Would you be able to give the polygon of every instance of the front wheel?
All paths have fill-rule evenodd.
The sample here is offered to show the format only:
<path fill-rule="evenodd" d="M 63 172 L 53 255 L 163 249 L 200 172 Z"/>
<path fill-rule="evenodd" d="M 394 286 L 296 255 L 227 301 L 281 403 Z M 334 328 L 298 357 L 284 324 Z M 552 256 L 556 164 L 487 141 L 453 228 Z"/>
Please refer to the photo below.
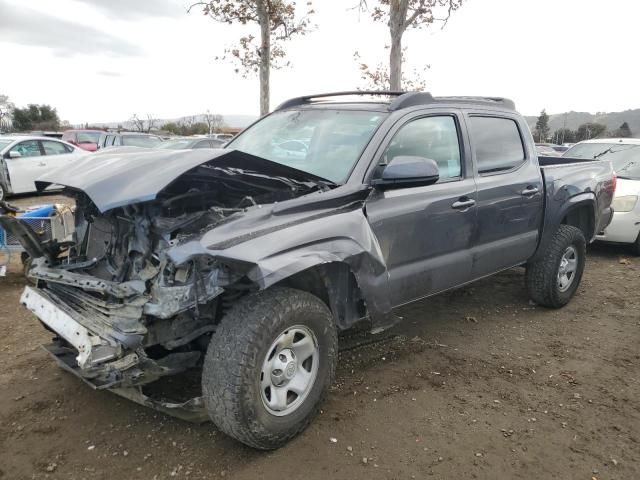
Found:
<path fill-rule="evenodd" d="M 559 308 L 567 304 L 575 293 L 580 283 L 585 266 L 586 254 L 586 241 L 582 231 L 575 227 L 567 225 L 560 225 L 553 237 L 542 257 L 535 261 L 527 264 L 526 277 L 526 284 L 531 299 L 540 305 L 552 308 Z"/>
<path fill-rule="evenodd" d="M 305 429 L 310 422 L 334 378 L 337 352 L 337 332 L 331 313 L 322 301 L 309 293 L 289 288 L 273 288 L 242 298 L 223 318 L 212 338 L 204 362 L 202 378 L 203 396 L 210 417 L 219 429 L 234 438 L 252 447 L 265 450 L 278 448 Z"/>

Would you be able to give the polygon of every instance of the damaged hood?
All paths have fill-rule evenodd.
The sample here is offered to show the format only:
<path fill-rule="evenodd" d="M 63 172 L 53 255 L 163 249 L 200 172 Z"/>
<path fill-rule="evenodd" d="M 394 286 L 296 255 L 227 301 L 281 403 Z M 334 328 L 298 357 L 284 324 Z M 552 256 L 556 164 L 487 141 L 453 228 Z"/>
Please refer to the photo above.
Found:
<path fill-rule="evenodd" d="M 40 192 L 53 183 L 84 192 L 102 213 L 117 207 L 147 201 L 154 200 L 161 191 L 182 175 L 205 163 L 218 167 L 225 167 L 251 171 L 273 176 L 285 177 L 293 180 L 332 183 L 317 176 L 280 164 L 235 150 L 215 149 L 173 150 L 151 149 L 138 149 L 134 151 L 114 151 L 88 155 L 60 169 L 45 174 L 36 181 L 36 187 Z"/>

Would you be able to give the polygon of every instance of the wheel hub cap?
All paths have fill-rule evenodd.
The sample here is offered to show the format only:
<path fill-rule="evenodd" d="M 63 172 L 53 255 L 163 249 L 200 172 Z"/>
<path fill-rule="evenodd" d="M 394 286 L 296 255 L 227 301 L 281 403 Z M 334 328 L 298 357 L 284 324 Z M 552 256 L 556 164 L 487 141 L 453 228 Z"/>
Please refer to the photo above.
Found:
<path fill-rule="evenodd" d="M 314 384 L 317 376 L 319 357 L 319 352 L 317 339 L 311 330 L 304 326 L 294 326 L 281 333 L 272 344 L 264 360 L 260 375 L 260 387 L 263 404 L 268 412 L 276 416 L 288 415 L 295 410 L 303 403 Z"/>
<path fill-rule="evenodd" d="M 558 289 L 562 292 L 567 291 L 573 283 L 578 266 L 578 253 L 574 246 L 569 246 L 565 251 L 560 261 L 560 264 L 558 269 L 557 280 Z"/>

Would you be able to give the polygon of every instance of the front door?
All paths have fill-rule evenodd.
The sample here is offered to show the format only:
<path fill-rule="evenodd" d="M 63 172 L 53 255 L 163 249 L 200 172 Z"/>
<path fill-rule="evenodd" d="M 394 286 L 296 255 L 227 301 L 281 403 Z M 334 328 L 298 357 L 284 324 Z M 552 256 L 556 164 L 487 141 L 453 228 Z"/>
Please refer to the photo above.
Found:
<path fill-rule="evenodd" d="M 381 174 L 384 167 L 393 157 L 406 155 L 434 159 L 439 167 L 440 180 L 434 185 L 419 187 L 411 187 L 375 192 L 366 205 L 366 213 L 385 258 L 389 274 L 389 296 L 394 307 L 455 286 L 468 281 L 471 271 L 471 257 L 470 250 L 476 225 L 476 187 L 471 169 L 466 164 L 458 116 L 448 114 L 418 117 L 410 119 L 399 127 L 384 150 L 377 167 L 377 175 Z"/>
<path fill-rule="evenodd" d="M 26 140 L 18 143 L 7 153 L 4 160 L 9 174 L 10 186 L 13 193 L 24 193 L 36 191 L 35 187 L 34 180 L 46 172 L 46 162 L 38 140 Z M 16 152 L 21 155 L 15 158 L 11 158 L 11 152 Z"/>

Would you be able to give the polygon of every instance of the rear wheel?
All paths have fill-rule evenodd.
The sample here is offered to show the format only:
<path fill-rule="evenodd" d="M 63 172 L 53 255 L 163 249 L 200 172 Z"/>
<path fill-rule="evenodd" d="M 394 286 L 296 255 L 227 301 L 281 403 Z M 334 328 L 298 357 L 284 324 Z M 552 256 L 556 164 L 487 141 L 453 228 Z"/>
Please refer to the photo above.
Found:
<path fill-rule="evenodd" d="M 262 292 L 242 298 L 223 318 L 211 340 L 204 363 L 202 381 L 204 400 L 210 417 L 220 430 L 251 447 L 268 450 L 278 448 L 307 427 L 334 378 L 337 350 L 337 335 L 331 312 L 321 300 L 309 293 L 287 288 L 273 288 Z"/>
<path fill-rule="evenodd" d="M 560 225 L 543 256 L 538 260 L 527 265 L 526 278 L 527 289 L 532 300 L 541 305 L 552 308 L 559 308 L 567 304 L 573 296 L 579 285 L 584 269 L 586 257 L 586 241 L 581 230 L 575 227 L 567 225 Z"/>

